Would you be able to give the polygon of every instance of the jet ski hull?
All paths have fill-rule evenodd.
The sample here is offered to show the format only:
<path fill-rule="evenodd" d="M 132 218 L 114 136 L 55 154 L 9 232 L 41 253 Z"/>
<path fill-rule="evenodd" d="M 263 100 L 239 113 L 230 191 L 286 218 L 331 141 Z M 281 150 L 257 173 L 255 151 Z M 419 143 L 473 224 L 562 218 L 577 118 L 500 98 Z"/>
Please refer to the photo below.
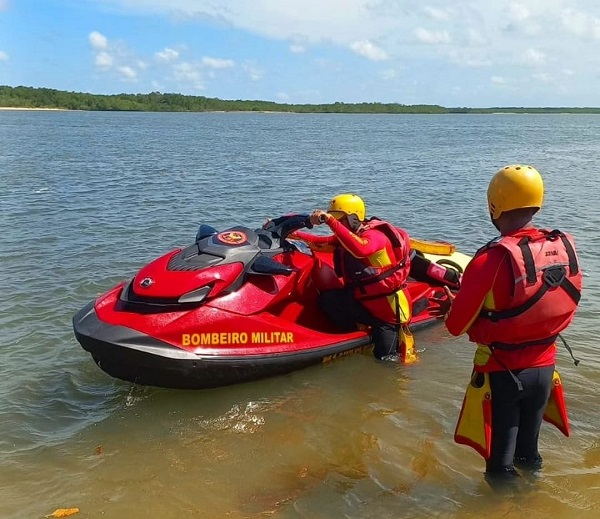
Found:
<path fill-rule="evenodd" d="M 76 338 L 83 348 L 90 353 L 98 366 L 112 377 L 139 384 L 159 387 L 189 389 L 204 389 L 246 382 L 288 373 L 367 349 L 371 344 L 370 336 L 363 332 L 341 335 L 338 340 L 326 346 L 298 349 L 291 351 L 276 351 L 255 355 L 250 353 L 238 354 L 211 354 L 182 350 L 158 339 L 126 327 L 107 324 L 100 319 L 94 308 L 94 302 L 91 302 L 74 316 L 73 323 Z"/>

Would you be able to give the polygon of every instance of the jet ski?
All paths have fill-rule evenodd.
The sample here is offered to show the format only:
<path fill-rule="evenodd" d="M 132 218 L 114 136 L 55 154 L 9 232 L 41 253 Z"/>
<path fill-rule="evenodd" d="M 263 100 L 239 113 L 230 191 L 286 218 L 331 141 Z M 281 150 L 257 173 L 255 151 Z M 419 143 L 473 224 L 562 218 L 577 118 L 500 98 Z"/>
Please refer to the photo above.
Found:
<path fill-rule="evenodd" d="M 294 231 L 311 225 L 307 214 L 289 214 L 272 220 L 261 229 L 237 226 L 218 231 L 209 225 L 201 225 L 194 244 L 173 250 L 144 266 L 129 280 L 121 283 L 89 303 L 73 316 L 74 336 L 101 369 L 113 377 L 137 384 L 173 388 L 200 389 L 234 384 L 287 373 L 364 350 L 372 344 L 369 329 L 358 329 L 350 333 L 340 333 L 318 308 L 317 299 L 321 290 L 338 286 L 340 281 L 334 273 L 332 253 L 312 251 L 307 244 L 290 236 Z M 431 310 L 447 296 L 443 286 L 457 287 L 460 273 L 469 261 L 469 257 L 456 251 L 451 244 L 410 240 L 413 251 L 408 289 L 413 306 L 413 316 L 410 327 L 414 331 L 438 321 Z"/>

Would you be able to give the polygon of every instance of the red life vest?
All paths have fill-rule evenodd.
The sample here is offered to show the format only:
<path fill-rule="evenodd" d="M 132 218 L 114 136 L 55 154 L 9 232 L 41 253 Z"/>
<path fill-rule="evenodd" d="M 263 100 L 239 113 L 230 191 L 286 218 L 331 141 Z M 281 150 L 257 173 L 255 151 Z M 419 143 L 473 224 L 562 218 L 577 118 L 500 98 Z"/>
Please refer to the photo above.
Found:
<path fill-rule="evenodd" d="M 487 244 L 478 253 L 491 247 L 502 247 L 509 253 L 515 281 L 511 305 L 508 309 L 493 310 L 483 309 L 467 333 L 473 342 L 496 348 L 510 350 L 536 345 L 551 344 L 556 340 L 557 335 L 569 325 L 573 317 L 581 296 L 582 277 L 573 241 L 570 235 L 557 230 L 552 231 L 540 230 L 538 235 L 521 237 L 503 236 Z"/>
<path fill-rule="evenodd" d="M 354 295 L 356 299 L 373 299 L 394 294 L 404 286 L 408 277 L 410 269 L 410 247 L 408 234 L 404 231 L 376 218 L 372 218 L 363 225 L 363 231 L 374 229 L 385 234 L 392 244 L 393 256 L 389 265 L 381 267 L 377 267 L 370 264 L 367 258 L 356 258 L 342 247 L 336 247 L 334 262 L 337 274 L 343 276 L 346 283 L 354 288 Z"/>

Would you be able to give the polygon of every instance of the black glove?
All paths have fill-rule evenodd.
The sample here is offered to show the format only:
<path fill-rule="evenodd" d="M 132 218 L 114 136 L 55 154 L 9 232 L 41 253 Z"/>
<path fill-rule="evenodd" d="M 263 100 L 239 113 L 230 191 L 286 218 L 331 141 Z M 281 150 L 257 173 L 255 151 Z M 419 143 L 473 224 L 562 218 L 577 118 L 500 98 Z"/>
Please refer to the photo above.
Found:
<path fill-rule="evenodd" d="M 430 314 L 437 318 L 445 318 L 449 312 L 451 308 L 454 297 L 451 293 L 450 290 L 445 287 L 444 288 L 436 291 L 432 298 L 430 298 Z"/>

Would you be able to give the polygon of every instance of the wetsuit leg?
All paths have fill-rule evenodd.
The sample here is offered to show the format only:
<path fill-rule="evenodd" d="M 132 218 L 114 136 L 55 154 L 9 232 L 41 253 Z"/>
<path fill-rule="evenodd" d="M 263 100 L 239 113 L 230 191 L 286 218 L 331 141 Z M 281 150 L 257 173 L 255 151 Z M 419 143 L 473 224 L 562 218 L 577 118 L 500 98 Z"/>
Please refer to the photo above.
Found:
<path fill-rule="evenodd" d="M 356 330 L 356 324 L 359 323 L 372 327 L 374 347 L 373 353 L 376 358 L 381 359 L 385 356 L 397 354 L 397 346 L 398 342 L 396 326 L 376 318 L 345 289 L 336 289 L 322 292 L 319 297 L 319 306 L 342 332 L 348 332 Z"/>
<path fill-rule="evenodd" d="M 519 430 L 516 442 L 515 461 L 519 467 L 533 469 L 541 467 L 542 459 L 538 450 L 538 441 L 544 413 L 551 391 L 554 366 L 527 369 L 521 371 L 519 378 L 523 381 L 524 389 L 527 393 L 521 404 L 521 409 Z"/>
<path fill-rule="evenodd" d="M 387 356 L 394 356 L 398 355 L 398 334 L 397 327 L 393 324 L 383 322 L 379 320 L 379 324 L 372 327 L 374 347 L 373 353 L 376 358 L 380 360 Z"/>
<path fill-rule="evenodd" d="M 509 475 L 514 474 L 513 460 L 519 427 L 520 411 L 520 395 L 516 384 L 508 371 L 490 372 L 489 377 L 492 396 L 492 444 L 490 457 L 486 463 L 486 474 Z"/>
<path fill-rule="evenodd" d="M 520 465 L 529 465 L 534 468 L 542 463 L 538 450 L 538 440 L 543 416 L 550 393 L 554 366 L 540 368 L 529 368 L 512 372 L 520 381 L 523 388 L 521 392 L 508 371 L 490 373 L 490 383 L 492 394 L 492 452 L 486 466 L 486 473 L 504 473 L 513 470 L 513 461 L 515 457 Z"/>

